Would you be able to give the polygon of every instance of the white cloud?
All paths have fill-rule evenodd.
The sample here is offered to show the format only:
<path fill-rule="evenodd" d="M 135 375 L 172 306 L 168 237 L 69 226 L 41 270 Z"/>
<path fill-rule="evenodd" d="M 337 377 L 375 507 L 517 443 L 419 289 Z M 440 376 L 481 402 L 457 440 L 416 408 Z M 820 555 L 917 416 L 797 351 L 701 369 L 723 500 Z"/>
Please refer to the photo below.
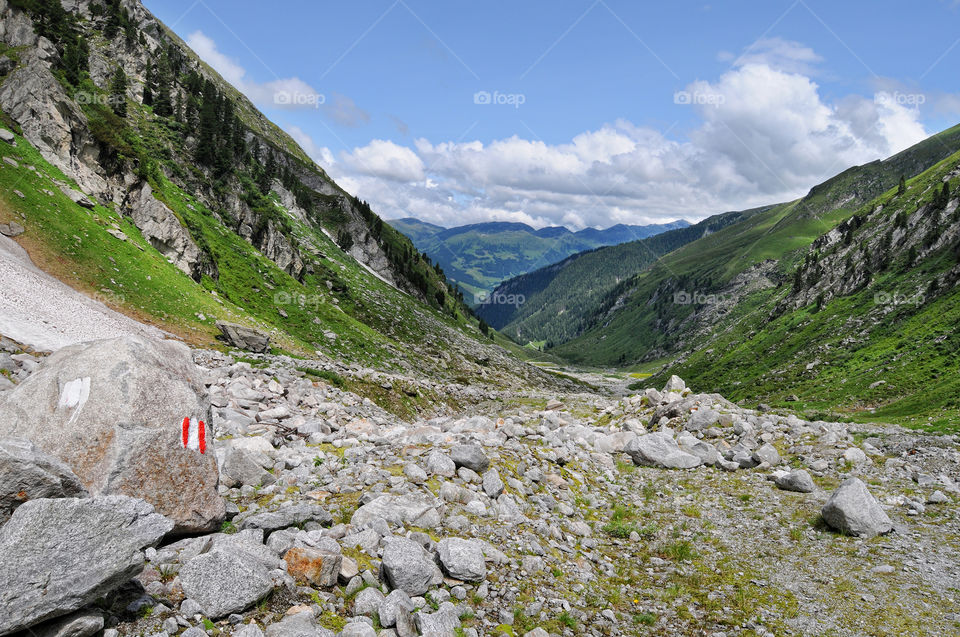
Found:
<path fill-rule="evenodd" d="M 565 144 L 548 144 L 515 136 L 486 143 L 478 141 L 436 143 L 420 138 L 409 147 L 380 139 L 342 155 L 332 174 L 350 191 L 367 200 L 387 218 L 414 216 L 447 226 L 489 220 L 521 221 L 532 225 L 607 226 L 618 223 L 653 223 L 682 218 L 697 220 L 717 212 L 791 200 L 845 168 L 894 154 L 926 137 L 917 108 L 878 96 L 850 96 L 831 103 L 824 99 L 817 84 L 806 75 L 761 62 L 760 54 L 812 64 L 820 59 L 813 51 L 792 43 L 779 41 L 755 47 L 750 60 L 743 60 L 713 82 L 698 81 L 685 88 L 688 93 L 723 97 L 690 103 L 701 121 L 684 142 L 666 138 L 659 131 L 620 120 L 580 134 Z"/>
<path fill-rule="evenodd" d="M 344 95 L 334 93 L 331 101 L 323 106 L 324 110 L 328 116 L 336 122 L 344 126 L 355 127 L 368 123 L 370 121 L 370 117 L 368 113 L 356 105 L 352 99 Z"/>
<path fill-rule="evenodd" d="M 318 164 L 324 167 L 332 166 L 336 161 L 334 156 L 329 148 L 318 146 L 310 135 L 297 126 L 291 125 L 285 128 L 286 130 L 298 145 Z"/>
<path fill-rule="evenodd" d="M 188 36 L 186 42 L 204 61 L 212 67 L 226 80 L 243 93 L 258 106 L 270 108 L 291 109 L 318 108 L 325 103 L 325 97 L 307 83 L 297 77 L 281 78 L 268 82 L 260 83 L 247 78 L 246 69 L 236 61 L 219 51 L 215 42 L 201 31 L 195 31 Z"/>
<path fill-rule="evenodd" d="M 816 66 L 824 60 L 813 49 L 798 42 L 784 39 L 777 37 L 759 39 L 753 43 L 734 59 L 731 54 L 733 65 L 737 67 L 753 64 L 761 64 L 777 70 L 793 73 L 800 73 L 806 75 L 816 75 Z"/>

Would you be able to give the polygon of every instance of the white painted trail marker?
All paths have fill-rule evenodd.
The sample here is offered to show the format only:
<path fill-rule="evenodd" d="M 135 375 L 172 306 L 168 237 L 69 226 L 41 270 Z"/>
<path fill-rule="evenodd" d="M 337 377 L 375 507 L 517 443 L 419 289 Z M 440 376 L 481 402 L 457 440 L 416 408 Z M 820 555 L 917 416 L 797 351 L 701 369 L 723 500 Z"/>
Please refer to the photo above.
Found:
<path fill-rule="evenodd" d="M 203 421 L 196 418 L 185 417 L 182 422 L 182 444 L 185 449 L 198 450 L 201 454 L 205 453 L 206 446 L 205 439 L 205 426 Z"/>
<path fill-rule="evenodd" d="M 70 409 L 74 410 L 68 422 L 70 425 L 77 418 L 82 408 L 88 399 L 90 392 L 90 377 L 84 377 L 75 379 L 64 384 L 58 403 L 58 408 Z"/>

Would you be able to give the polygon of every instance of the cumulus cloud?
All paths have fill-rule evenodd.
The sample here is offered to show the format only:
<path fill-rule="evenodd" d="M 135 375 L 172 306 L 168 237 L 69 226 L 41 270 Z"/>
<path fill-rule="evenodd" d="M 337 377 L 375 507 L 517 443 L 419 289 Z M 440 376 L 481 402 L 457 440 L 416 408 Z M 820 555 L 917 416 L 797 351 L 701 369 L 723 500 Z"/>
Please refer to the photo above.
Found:
<path fill-rule="evenodd" d="M 723 51 L 718 57 L 723 61 L 730 61 L 734 67 L 745 66 L 751 64 L 761 64 L 771 68 L 792 73 L 799 73 L 810 76 L 817 74 L 817 65 L 824 59 L 811 48 L 798 42 L 784 39 L 779 37 L 771 37 L 755 41 L 737 56 Z"/>
<path fill-rule="evenodd" d="M 351 191 L 368 200 L 387 218 L 412 216 L 447 225 L 493 220 L 521 221 L 536 226 L 561 224 L 576 228 L 627 223 L 653 223 L 682 218 L 697 220 L 717 212 L 791 200 L 847 167 L 891 155 L 927 137 L 915 105 L 891 98 L 882 91 L 871 97 L 851 96 L 832 102 L 825 100 L 817 83 L 807 75 L 769 63 L 775 56 L 813 63 L 820 59 L 811 51 L 782 41 L 761 47 L 714 81 L 698 81 L 685 88 L 691 99 L 684 108 L 694 108 L 700 122 L 684 140 L 669 139 L 654 129 L 619 120 L 576 136 L 567 143 L 549 144 L 516 136 L 491 141 L 435 142 L 419 137 L 408 147 L 382 139 L 341 154 L 333 173 Z"/>
<path fill-rule="evenodd" d="M 187 43 L 201 58 L 218 72 L 226 80 L 243 93 L 252 101 L 259 106 L 270 108 L 293 109 L 318 108 L 326 102 L 325 97 L 307 83 L 297 77 L 281 78 L 267 82 L 257 82 L 248 78 L 245 68 L 233 59 L 219 51 L 214 40 L 201 31 L 195 31 L 188 36 Z"/>

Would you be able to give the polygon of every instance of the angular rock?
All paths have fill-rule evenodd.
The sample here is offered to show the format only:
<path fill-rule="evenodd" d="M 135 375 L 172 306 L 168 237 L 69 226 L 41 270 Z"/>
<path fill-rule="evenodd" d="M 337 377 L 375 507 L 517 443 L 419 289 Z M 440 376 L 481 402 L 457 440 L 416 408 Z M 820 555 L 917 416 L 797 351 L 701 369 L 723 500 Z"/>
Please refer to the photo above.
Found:
<path fill-rule="evenodd" d="M 720 415 L 717 411 L 710 409 L 700 409 L 692 413 L 687 423 L 686 428 L 691 431 L 700 431 L 714 425 L 719 421 Z"/>
<path fill-rule="evenodd" d="M 803 493 L 812 493 L 815 489 L 814 483 L 808 472 L 802 469 L 797 469 L 775 479 L 776 486 L 784 490 Z"/>
<path fill-rule="evenodd" d="M 480 446 L 473 444 L 462 444 L 453 446 L 450 456 L 457 467 L 466 467 L 478 473 L 483 473 L 489 466 L 489 460 Z"/>
<path fill-rule="evenodd" d="M 70 615 L 53 620 L 29 629 L 29 637 L 89 637 L 104 629 L 104 617 L 99 611 L 85 609 Z"/>
<path fill-rule="evenodd" d="M 482 487 L 485 494 L 489 497 L 494 499 L 504 492 L 504 485 L 500 476 L 496 469 L 489 469 L 482 475 Z"/>
<path fill-rule="evenodd" d="M 443 602 L 435 613 L 427 613 L 422 610 L 415 615 L 416 624 L 417 628 L 422 635 L 451 635 L 455 634 L 455 630 L 461 626 L 461 624 L 456 607 L 450 602 Z"/>
<path fill-rule="evenodd" d="M 453 476 L 456 471 L 456 465 L 450 457 L 438 450 L 433 450 L 428 455 L 426 461 L 426 470 L 434 474 L 448 477 Z"/>
<path fill-rule="evenodd" d="M 25 227 L 14 221 L 10 221 L 12 222 L 0 224 L 0 234 L 9 237 L 16 237 L 22 235 L 25 231 Z"/>
<path fill-rule="evenodd" d="M 220 468 L 221 483 L 228 487 L 234 487 L 246 485 L 253 486 L 267 486 L 276 483 L 274 475 L 266 471 L 254 458 L 249 452 L 240 448 L 230 447 L 226 452 Z"/>
<path fill-rule="evenodd" d="M 27 501 L 42 498 L 86 497 L 88 495 L 77 477 L 66 464 L 58 459 L 41 452 L 28 440 L 16 439 L 0 440 L 0 525 L 7 521 L 15 508 Z"/>
<path fill-rule="evenodd" d="M 437 543 L 437 552 L 440 564 L 445 573 L 451 577 L 459 580 L 473 582 L 480 581 L 486 578 L 487 572 L 482 545 L 477 542 L 461 538 L 446 538 Z"/>
<path fill-rule="evenodd" d="M 388 594 L 381 602 L 378 608 L 378 615 L 381 625 L 387 628 L 393 627 L 397 622 L 398 615 L 402 613 L 410 614 L 414 609 L 414 604 L 407 593 L 399 589 L 395 589 Z"/>
<path fill-rule="evenodd" d="M 95 205 L 86 195 L 68 186 L 65 185 L 60 187 L 61 191 L 73 202 L 84 208 L 93 209 Z"/>
<path fill-rule="evenodd" d="M 371 616 L 378 611 L 381 604 L 385 599 L 383 594 L 376 588 L 371 587 L 361 590 L 354 599 L 354 616 L 358 615 Z"/>
<path fill-rule="evenodd" d="M 294 547 L 287 551 L 284 556 L 288 572 L 299 582 L 324 588 L 336 585 L 343 561 L 342 553 L 313 548 L 303 547 Z"/>
<path fill-rule="evenodd" d="M 143 548 L 154 545 L 174 527 L 173 522 L 155 512 L 153 507 L 141 500 L 122 496 L 106 496 L 84 499 L 73 498 L 32 500 L 17 508 L 8 522 L 0 528 L 0 634 L 7 634 L 80 609 L 128 581 L 142 569 L 144 562 Z"/>
<path fill-rule="evenodd" d="M 257 513 L 243 519 L 238 524 L 240 529 L 262 529 L 267 533 L 297 525 L 313 520 L 324 526 L 332 525 L 332 515 L 320 506 L 307 503 L 300 503 L 270 512 Z"/>
<path fill-rule="evenodd" d="M 217 321 L 216 326 L 220 329 L 223 340 L 233 347 L 257 353 L 264 353 L 268 351 L 270 339 L 269 336 L 247 327 L 221 321 Z"/>
<path fill-rule="evenodd" d="M 71 468 L 91 495 L 127 495 L 144 499 L 176 523 L 175 532 L 209 531 L 218 528 L 225 515 L 224 503 L 217 492 L 219 474 L 214 453 L 209 407 L 199 372 L 186 345 L 172 341 L 156 341 L 136 335 L 66 346 L 43 360 L 37 370 L 6 395 L 0 407 L 0 436 L 27 438 L 41 450 L 62 460 Z M 187 446 L 183 441 L 183 419 L 188 419 Z M 205 448 L 200 448 L 201 429 L 205 436 Z"/>
<path fill-rule="evenodd" d="M 670 468 L 692 468 L 702 464 L 701 458 L 681 450 L 675 440 L 668 433 L 656 432 L 638 437 L 629 443 L 624 451 L 629 455 L 637 465 Z"/>
<path fill-rule="evenodd" d="M 402 496 L 382 495 L 357 509 L 351 517 L 351 524 L 357 527 L 361 527 L 374 519 L 381 518 L 391 524 L 397 525 L 405 524 L 427 528 L 431 528 L 439 525 L 439 518 L 432 502 L 422 497 L 412 495 Z"/>
<path fill-rule="evenodd" d="M 435 578 L 437 568 L 421 545 L 407 538 L 397 537 L 390 541 L 384 550 L 381 565 L 383 579 L 394 589 L 402 590 L 410 596 L 422 595 L 428 591 Z"/>
<path fill-rule="evenodd" d="M 686 388 L 685 382 L 679 377 L 675 375 L 671 375 L 670 379 L 667 382 L 661 392 L 663 394 L 670 392 L 682 393 Z"/>
<path fill-rule="evenodd" d="M 862 481 L 857 478 L 849 478 L 833 493 L 820 512 L 828 525 L 840 532 L 855 536 L 870 537 L 890 532 L 893 528 L 891 521 Z"/>
<path fill-rule="evenodd" d="M 765 462 L 771 466 L 775 466 L 779 464 L 781 460 L 779 453 L 773 445 L 766 443 L 754 451 L 752 455 L 753 459 L 759 464 L 760 463 Z"/>
<path fill-rule="evenodd" d="M 15 142 L 15 135 L 10 131 L 6 129 L 0 129 L 0 141 L 3 141 L 7 143 L 11 143 Z"/>
<path fill-rule="evenodd" d="M 312 612 L 307 610 L 284 617 L 281 621 L 272 624 L 266 628 L 266 637 L 317 637 L 318 635 L 316 623 Z"/>
<path fill-rule="evenodd" d="M 262 599 L 271 591 L 273 586 L 268 570 L 258 563 L 251 563 L 239 556 L 223 551 L 202 554 L 188 561 L 178 572 L 184 594 L 198 603 L 207 617 L 217 619 L 233 613 L 240 613 Z"/>

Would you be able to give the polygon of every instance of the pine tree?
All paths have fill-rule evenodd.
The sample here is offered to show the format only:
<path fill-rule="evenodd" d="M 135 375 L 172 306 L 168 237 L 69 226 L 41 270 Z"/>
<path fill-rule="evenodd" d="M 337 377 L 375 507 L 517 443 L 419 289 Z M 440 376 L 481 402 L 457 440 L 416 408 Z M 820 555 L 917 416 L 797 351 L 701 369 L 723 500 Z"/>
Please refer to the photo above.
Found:
<path fill-rule="evenodd" d="M 155 87 L 153 90 L 153 99 L 154 113 L 159 116 L 164 117 L 170 117 L 173 113 L 173 99 L 171 94 L 172 86 L 172 78 L 168 60 L 165 53 L 159 60 L 155 73 Z"/>
<path fill-rule="evenodd" d="M 906 184 L 905 177 L 901 175 L 899 182 L 898 190 L 897 195 L 903 195 L 906 191 Z"/>
<path fill-rule="evenodd" d="M 128 84 L 128 79 L 122 67 L 118 67 L 112 78 L 110 85 L 110 102 L 114 113 L 120 117 L 126 117 L 127 111 L 127 101 L 126 92 Z"/>
<path fill-rule="evenodd" d="M 154 68 L 152 63 L 148 62 L 145 72 L 144 87 L 143 89 L 142 100 L 143 105 L 148 106 L 153 105 L 153 86 L 155 82 Z"/>
<path fill-rule="evenodd" d="M 83 73 L 88 70 L 89 50 L 85 39 L 78 37 L 65 45 L 62 61 L 66 80 L 75 87 L 79 85 Z"/>

